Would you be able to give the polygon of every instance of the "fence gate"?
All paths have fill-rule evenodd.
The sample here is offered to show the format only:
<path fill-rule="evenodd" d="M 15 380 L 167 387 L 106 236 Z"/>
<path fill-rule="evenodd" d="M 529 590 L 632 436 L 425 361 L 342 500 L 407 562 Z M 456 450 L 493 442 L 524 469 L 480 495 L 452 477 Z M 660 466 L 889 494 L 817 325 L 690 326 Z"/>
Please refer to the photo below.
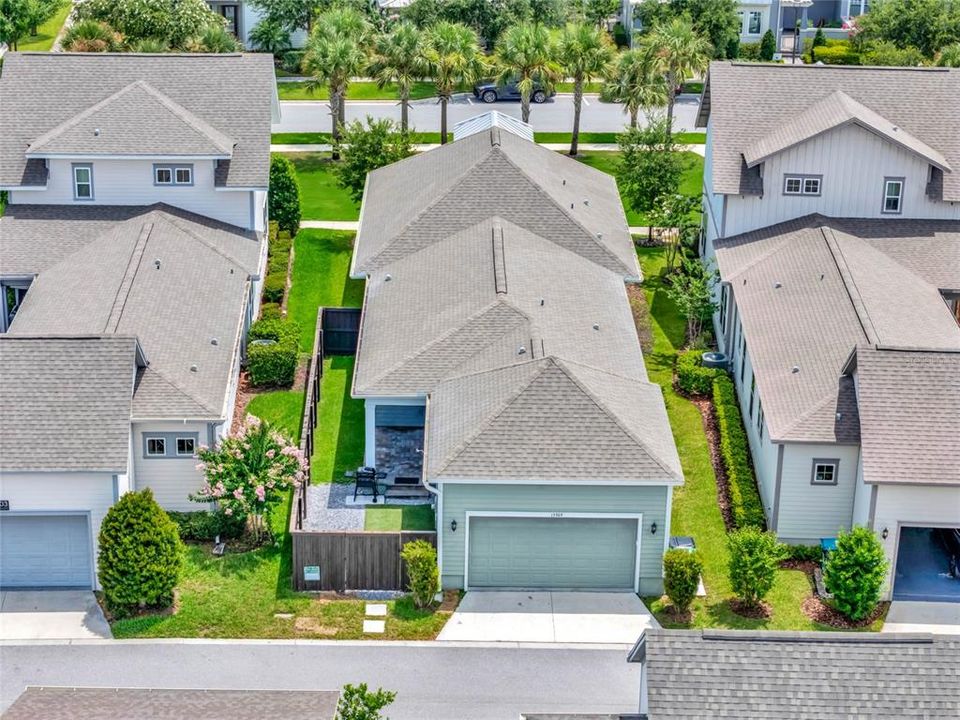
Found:
<path fill-rule="evenodd" d="M 321 314 L 321 322 L 323 349 L 323 355 L 352 355 L 356 353 L 360 326 L 361 308 L 346 308 L 324 307 Z"/>

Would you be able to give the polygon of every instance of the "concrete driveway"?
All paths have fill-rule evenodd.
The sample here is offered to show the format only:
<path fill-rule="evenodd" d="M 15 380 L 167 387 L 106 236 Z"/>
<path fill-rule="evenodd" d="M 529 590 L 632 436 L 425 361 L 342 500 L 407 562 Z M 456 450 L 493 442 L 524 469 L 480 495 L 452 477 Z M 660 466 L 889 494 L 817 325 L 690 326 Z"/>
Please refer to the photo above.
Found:
<path fill-rule="evenodd" d="M 438 637 L 439 641 L 479 641 L 549 643 L 634 644 L 645 627 L 660 627 L 638 596 L 633 593 L 474 591 L 467 593 Z"/>
<path fill-rule="evenodd" d="M 52 640 L 112 638 L 110 628 L 92 591 L 52 591 L 0 591 L 0 640 Z"/>
<path fill-rule="evenodd" d="M 898 601 L 891 602 L 882 631 L 884 633 L 923 633 L 960 635 L 960 603 L 948 602 Z"/>

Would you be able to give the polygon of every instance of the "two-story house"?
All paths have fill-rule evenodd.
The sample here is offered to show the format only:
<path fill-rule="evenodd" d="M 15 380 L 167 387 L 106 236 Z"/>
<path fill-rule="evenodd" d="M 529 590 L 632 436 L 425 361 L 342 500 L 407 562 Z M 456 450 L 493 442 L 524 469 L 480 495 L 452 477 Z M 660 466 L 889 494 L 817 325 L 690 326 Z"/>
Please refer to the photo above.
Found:
<path fill-rule="evenodd" d="M 214 443 L 230 429 L 246 331 L 256 314 L 265 259 L 271 115 L 278 113 L 271 57 L 267 55 L 180 55 L 7 53 L 0 85 L 0 187 L 8 192 L 9 204 L 0 222 L 0 484 L 0 587 L 95 586 L 96 537 L 102 516 L 124 491 L 150 487 L 163 507 L 178 510 L 204 509 L 188 498 L 203 482 L 194 457 L 200 445 Z"/>
<path fill-rule="evenodd" d="M 955 117 L 960 110 L 960 70 L 760 65 L 717 62 L 710 69 L 697 125 L 707 127 L 702 255 L 720 272 L 714 327 L 720 348 L 730 359 L 768 524 L 785 541 L 810 543 L 856 524 L 873 528 L 882 539 L 894 570 L 890 585 L 893 597 L 920 599 L 960 598 L 960 584 L 947 576 L 949 563 L 935 530 L 960 526 L 960 331 L 960 141 Z"/>
<path fill-rule="evenodd" d="M 207 0 L 207 4 L 212 11 L 223 17 L 226 29 L 240 41 L 245 48 L 256 49 L 250 37 L 252 31 L 264 16 L 263 10 L 247 0 Z M 307 33 L 305 29 L 299 29 L 290 34 L 290 46 L 294 48 L 303 47 L 307 39 Z"/>

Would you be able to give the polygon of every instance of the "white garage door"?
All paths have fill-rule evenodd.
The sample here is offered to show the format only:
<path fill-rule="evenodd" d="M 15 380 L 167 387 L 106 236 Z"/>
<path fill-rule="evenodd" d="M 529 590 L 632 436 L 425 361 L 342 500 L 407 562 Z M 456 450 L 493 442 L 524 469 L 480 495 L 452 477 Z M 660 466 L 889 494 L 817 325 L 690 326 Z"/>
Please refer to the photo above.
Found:
<path fill-rule="evenodd" d="M 481 517 L 471 517 L 469 521 L 468 576 L 468 588 L 575 589 L 635 590 L 638 520 L 631 518 Z"/>
<path fill-rule="evenodd" d="M 0 587 L 8 588 L 25 587 L 65 587 L 90 588 L 92 575 L 91 540 L 88 517 L 84 515 L 12 515 L 0 514 Z"/>

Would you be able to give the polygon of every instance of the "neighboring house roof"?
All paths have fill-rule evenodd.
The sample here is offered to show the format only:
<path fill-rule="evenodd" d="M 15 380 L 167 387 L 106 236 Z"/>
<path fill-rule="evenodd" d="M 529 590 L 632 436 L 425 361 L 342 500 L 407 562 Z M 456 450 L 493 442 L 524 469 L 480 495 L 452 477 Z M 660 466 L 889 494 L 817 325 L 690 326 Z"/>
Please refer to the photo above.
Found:
<path fill-rule="evenodd" d="M 0 333 L 0 471 L 99 471 L 117 473 L 127 473 L 130 438 L 130 418 L 134 379 L 138 364 L 143 364 L 136 338 L 127 335 L 21 336 Z"/>
<path fill-rule="evenodd" d="M 648 706 L 646 715 L 652 720 L 707 718 L 746 720 L 768 720 L 772 718 L 820 718 L 827 720 L 854 718 L 888 719 L 954 717 L 960 702 L 960 685 L 955 681 L 960 660 L 960 636 L 851 633 L 647 629 L 629 659 L 645 664 Z"/>
<path fill-rule="evenodd" d="M 613 177 L 529 142 L 512 133 L 494 127 L 433 151 L 420 154 L 369 173 L 365 195 L 378 198 L 376 203 L 364 202 L 352 271 L 369 272 L 417 251 L 495 215 L 545 237 L 555 244 L 624 276 L 639 278 L 639 270 Z"/>
<path fill-rule="evenodd" d="M 138 377 L 131 416 L 135 419 L 179 418 L 218 419 L 223 415 L 249 291 L 249 276 L 256 271 L 260 245 L 254 234 L 161 205 L 143 208 L 138 215 L 118 223 L 71 254 L 41 271 L 31 286 L 10 328 L 10 335 L 74 333 L 137 335 L 149 359 L 149 369 Z M 9 225 L 4 217 L 0 229 L 15 247 L 21 244 L 16 231 L 34 221 L 21 218 Z M 28 238 L 38 234 L 37 228 L 29 228 Z"/>
<path fill-rule="evenodd" d="M 834 127 L 853 122 L 926 158 L 930 163 L 948 170 L 942 177 L 942 199 L 960 202 L 960 134 L 956 130 L 956 117 L 960 112 L 960 70 L 943 68 L 862 67 L 764 64 L 718 61 L 711 64 L 697 125 L 703 127 L 710 121 L 713 186 L 707 190 L 722 194 L 760 194 L 763 180 L 749 166 L 772 154 Z"/>
<path fill-rule="evenodd" d="M 131 717 L 140 720 L 166 720 L 170 718 L 189 718 L 193 720 L 219 720 L 227 716 L 234 720 L 257 720 L 268 717 L 272 720 L 333 720 L 339 699 L 339 691 L 157 689 L 42 687 L 28 687 L 17 700 L 4 714 L 4 720 L 23 720 L 41 718 L 48 720 L 123 720 Z"/>
<path fill-rule="evenodd" d="M 146 55 L 134 53 L 10 53 L 5 54 L 3 74 L 0 78 L 0 186 L 43 186 L 47 180 L 42 161 L 25 154 L 35 142 L 37 152 L 105 153 L 141 154 L 183 155 L 188 152 L 231 156 L 229 161 L 221 161 L 214 178 L 218 188 L 268 187 L 271 104 L 250 102 L 251 97 L 272 97 L 275 93 L 272 58 L 267 54 L 180 54 Z M 102 129 L 99 138 L 92 134 L 94 126 Z"/>
<path fill-rule="evenodd" d="M 534 132 L 531 125 L 503 112 L 493 110 L 461 121 L 455 124 L 453 130 L 454 140 L 460 140 L 477 133 L 488 132 L 492 128 L 498 128 L 532 142 L 534 141 Z"/>
<path fill-rule="evenodd" d="M 185 156 L 229 157 L 232 153 L 233 140 L 143 81 L 136 81 L 83 111 L 34 140 L 26 151 L 27 156 L 46 157 L 61 155 Z"/>
<path fill-rule="evenodd" d="M 960 412 L 960 349 L 949 351 L 898 350 L 861 345 L 857 349 L 849 369 L 856 371 L 859 407 L 862 429 L 862 460 L 864 481 L 868 483 L 913 483 L 931 485 L 960 485 L 960 437 L 956 425 Z"/>
<path fill-rule="evenodd" d="M 716 242 L 716 257 L 722 280 L 731 284 L 771 437 L 775 441 L 796 441 L 858 443 L 862 432 L 852 380 L 841 372 L 854 347 L 862 344 L 945 349 L 960 348 L 960 330 L 938 290 L 960 286 L 960 262 L 945 268 L 960 250 L 960 223 L 953 221 L 831 219 L 814 215 Z"/>

